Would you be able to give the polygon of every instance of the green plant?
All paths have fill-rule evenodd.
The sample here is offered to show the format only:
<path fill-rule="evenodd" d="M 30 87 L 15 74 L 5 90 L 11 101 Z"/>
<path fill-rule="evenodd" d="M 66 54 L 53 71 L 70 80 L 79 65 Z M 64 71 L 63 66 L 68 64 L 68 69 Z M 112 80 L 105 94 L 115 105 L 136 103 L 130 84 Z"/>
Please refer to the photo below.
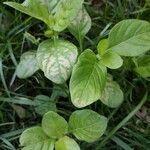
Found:
<path fill-rule="evenodd" d="M 142 64 L 138 58 L 149 50 L 150 50 L 150 23 L 145 21 L 134 19 L 123 20 L 113 27 L 110 32 L 107 39 L 102 39 L 98 44 L 96 53 L 90 49 L 84 49 L 82 44 L 85 36 L 91 27 L 91 20 L 86 10 L 82 7 L 83 1 L 79 0 L 42 1 L 38 0 L 39 1 L 26 0 L 24 3 L 20 4 L 12 2 L 6 2 L 4 3 L 31 16 L 43 21 L 47 26 L 47 31 L 45 31 L 45 36 L 51 38 L 39 44 L 37 52 L 34 51 L 28 52 L 22 56 L 16 71 L 18 78 L 26 78 L 34 74 L 39 69 L 43 70 L 45 77 L 57 84 L 62 84 L 66 82 L 71 75 L 69 86 L 72 102 L 76 107 L 81 108 L 89 105 L 98 100 L 100 100 L 106 105 L 113 108 L 119 106 L 123 100 L 123 93 L 120 87 L 107 72 L 108 69 L 115 69 L 120 68 L 123 64 L 123 59 L 127 59 L 124 57 L 133 57 L 136 66 L 135 71 L 141 74 L 141 66 L 148 67 L 147 62 Z M 58 37 L 60 32 L 67 28 L 73 34 L 78 41 L 80 46 L 80 50 L 72 43 Z M 58 142 L 57 147 L 66 140 L 67 141 L 71 141 L 66 136 Z M 144 76 L 142 72 L 142 77 L 148 77 L 150 73 L 147 69 Z M 33 38 L 33 43 L 37 45 L 39 43 Z M 85 140 L 88 142 L 95 141 L 93 140 Z M 30 64 L 31 70 L 27 69 Z M 84 140 L 84 137 L 78 139 Z M 50 128 L 46 129 L 50 131 Z M 147 55 L 143 57 L 148 57 Z M 52 138 L 51 135 L 48 136 Z M 72 143 L 76 145 L 73 141 Z"/>
<path fill-rule="evenodd" d="M 20 138 L 20 145 L 24 147 L 23 150 L 35 149 L 40 150 L 44 149 L 42 150 L 48 149 L 53 150 L 55 145 L 55 150 L 69 150 L 71 149 L 78 150 L 80 149 L 78 145 L 72 138 L 68 137 L 69 134 L 72 134 L 79 140 L 90 142 L 96 141 L 105 131 L 107 126 L 107 120 L 106 118 L 91 110 L 87 109 L 83 110 L 80 110 L 73 112 L 71 116 L 70 115 L 69 123 L 62 117 L 60 116 L 56 113 L 52 111 L 47 112 L 43 117 L 42 122 L 42 126 L 33 127 L 28 129 L 23 132 Z"/>

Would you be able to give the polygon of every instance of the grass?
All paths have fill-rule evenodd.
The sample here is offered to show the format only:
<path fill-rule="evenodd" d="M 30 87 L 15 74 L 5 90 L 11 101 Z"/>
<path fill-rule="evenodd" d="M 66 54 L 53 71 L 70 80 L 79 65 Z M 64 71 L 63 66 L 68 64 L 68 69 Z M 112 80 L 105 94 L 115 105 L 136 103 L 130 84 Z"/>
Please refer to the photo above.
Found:
<path fill-rule="evenodd" d="M 16 77 L 15 70 L 16 66 L 19 61 L 21 54 L 26 51 L 38 48 L 23 36 L 26 31 L 38 38 L 44 39 L 43 32 L 45 30 L 45 26 L 41 22 L 24 15 L 19 12 L 7 7 L 1 3 L 5 0 L 1 0 L 0 5 L 0 57 L 1 55 L 0 64 L 0 138 L 0 150 L 13 150 L 20 149 L 18 139 L 23 130 L 27 128 L 35 125 L 41 122 L 41 116 L 36 114 L 34 108 L 34 102 L 32 101 L 37 94 L 44 94 L 56 99 L 58 112 L 67 119 L 71 113 L 76 109 L 65 96 L 68 96 L 68 85 L 56 86 L 54 85 L 44 77 L 42 72 L 39 72 L 30 78 L 25 80 L 21 80 Z M 150 99 L 149 90 L 150 85 L 148 79 L 146 80 L 138 76 L 128 69 L 129 63 L 130 61 L 127 59 L 123 68 L 116 71 L 108 70 L 114 77 L 115 80 L 119 83 L 124 93 L 124 102 L 119 108 L 111 109 L 103 105 L 99 102 L 92 104 L 89 108 L 94 110 L 101 114 L 103 114 L 109 118 L 107 133 L 94 143 L 90 144 L 83 142 L 79 143 L 82 150 L 128 150 L 132 149 L 139 150 L 146 150 L 150 149 L 150 128 L 149 109 L 150 105 L 149 100 Z M 131 18 L 137 18 L 150 21 L 150 5 L 149 1 L 139 0 L 86 0 L 85 5 L 92 19 L 92 28 L 86 37 L 83 48 L 89 47 L 95 49 L 98 41 L 107 36 L 111 27 L 116 23 L 124 19 Z M 71 40 L 77 45 L 78 45 L 77 41 L 71 36 L 67 30 L 60 35 L 66 39 Z M 141 115 L 146 108 L 146 113 L 144 117 Z M 55 90 L 52 89 L 55 86 Z"/>

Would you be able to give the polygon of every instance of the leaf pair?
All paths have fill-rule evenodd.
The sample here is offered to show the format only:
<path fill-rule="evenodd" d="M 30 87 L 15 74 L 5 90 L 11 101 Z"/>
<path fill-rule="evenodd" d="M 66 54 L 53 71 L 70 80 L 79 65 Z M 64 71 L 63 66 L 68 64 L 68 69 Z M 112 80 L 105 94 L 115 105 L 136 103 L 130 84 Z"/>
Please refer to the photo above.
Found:
<path fill-rule="evenodd" d="M 113 27 L 110 32 L 107 40 L 103 40 L 99 42 L 98 47 L 99 54 L 101 55 L 101 62 L 106 66 L 109 68 L 114 69 L 116 69 L 122 66 L 123 62 L 122 58 L 119 56 L 128 56 L 132 57 L 134 56 L 138 56 L 150 50 L 150 24 L 149 22 L 133 19 L 127 19 L 129 20 L 124 20 L 120 22 Z"/>
<path fill-rule="evenodd" d="M 84 107 L 91 104 L 99 99 L 106 105 L 113 108 L 118 107 L 123 101 L 123 93 L 120 88 L 120 87 L 116 82 L 111 79 L 106 79 L 107 75 L 107 70 L 105 66 L 100 62 L 94 53 L 90 50 L 85 50 L 80 56 L 76 65 L 74 66 L 70 82 L 70 86 L 71 98 L 72 102 L 75 106 L 79 108 Z"/>
<path fill-rule="evenodd" d="M 65 119 L 60 116 L 56 113 L 51 111 L 45 114 L 42 120 L 42 127 L 33 127 L 28 129 L 23 132 L 20 138 L 20 145 L 24 147 L 23 150 L 32 150 L 36 148 L 36 150 L 44 150 L 48 149 L 53 150 L 55 145 L 55 150 L 69 150 L 71 149 L 76 150 L 80 150 L 79 146 L 78 145 L 73 139 L 68 137 L 64 135 L 71 132 L 77 139 L 89 142 L 92 142 L 96 140 L 101 136 L 102 136 L 106 129 L 107 125 L 107 120 L 106 118 L 91 110 L 85 109 L 87 110 L 82 110 L 76 111 L 70 116 L 69 123 L 67 123 Z"/>
<path fill-rule="evenodd" d="M 18 77 L 24 79 L 31 76 L 32 75 L 39 69 L 41 69 L 44 73 L 45 77 L 46 77 L 52 81 L 57 84 L 61 84 L 65 82 L 69 77 L 71 73 L 73 67 L 77 59 L 78 52 L 77 47 L 73 44 L 67 41 L 66 41 L 58 39 L 54 40 L 47 40 L 41 43 L 38 48 L 37 52 L 33 52 L 31 51 L 24 53 L 21 57 L 21 59 L 19 64 L 17 67 L 16 72 Z"/>
<path fill-rule="evenodd" d="M 99 99 L 105 104 L 111 107 L 116 107 L 120 105 L 123 100 L 123 94 L 119 86 L 116 82 L 111 81 L 106 84 L 107 68 L 116 69 L 122 66 L 123 62 L 121 56 L 128 56 L 132 57 L 134 56 L 138 56 L 150 50 L 150 24 L 149 22 L 133 19 L 125 20 L 120 22 L 112 28 L 109 34 L 108 39 L 105 39 L 99 42 L 98 47 L 97 47 L 99 55 L 97 56 L 90 50 L 86 50 L 79 56 L 78 61 L 74 67 L 73 70 L 70 82 L 70 86 L 71 98 L 73 104 L 77 107 L 81 108 L 91 104 Z M 141 68 L 141 71 L 145 73 L 146 77 L 149 71 Z M 140 73 L 140 69 L 138 72 Z"/>
<path fill-rule="evenodd" d="M 40 20 L 47 24 L 50 30 L 59 32 L 65 29 L 71 22 L 76 16 L 81 8 L 82 8 L 83 0 L 44 0 L 26 0 L 21 4 L 14 2 L 7 2 L 3 3 L 6 4 L 24 13 Z"/>

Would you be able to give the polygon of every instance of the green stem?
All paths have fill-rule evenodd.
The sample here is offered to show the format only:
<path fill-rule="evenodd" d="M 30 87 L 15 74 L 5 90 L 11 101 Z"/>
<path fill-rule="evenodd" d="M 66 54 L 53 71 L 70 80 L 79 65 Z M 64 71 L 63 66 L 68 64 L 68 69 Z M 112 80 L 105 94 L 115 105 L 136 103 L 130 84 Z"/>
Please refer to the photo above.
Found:
<path fill-rule="evenodd" d="M 96 150 L 100 150 L 102 146 L 104 146 L 109 139 L 123 126 L 133 117 L 136 113 L 143 105 L 146 101 L 147 99 L 148 93 L 146 92 L 144 96 L 140 102 L 131 113 L 127 116 L 113 129 L 106 137 L 100 144 L 96 149 Z"/>

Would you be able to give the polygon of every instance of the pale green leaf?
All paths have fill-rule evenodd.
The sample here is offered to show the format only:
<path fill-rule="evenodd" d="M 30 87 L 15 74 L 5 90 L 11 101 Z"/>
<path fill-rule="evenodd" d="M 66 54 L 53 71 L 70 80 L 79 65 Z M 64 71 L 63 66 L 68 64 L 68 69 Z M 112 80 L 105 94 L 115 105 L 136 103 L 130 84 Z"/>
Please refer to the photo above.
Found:
<path fill-rule="evenodd" d="M 91 27 L 91 19 L 85 8 L 82 8 L 79 12 L 77 16 L 76 17 L 68 27 L 69 30 L 74 37 L 79 41 L 84 38 L 86 34 L 87 34 Z"/>
<path fill-rule="evenodd" d="M 55 144 L 55 150 L 80 150 L 80 148 L 78 144 L 77 145 L 76 141 L 73 140 L 73 139 L 66 136 L 64 136 L 64 137 L 58 140 Z"/>
<path fill-rule="evenodd" d="M 26 0 L 21 4 L 14 2 L 4 2 L 4 4 L 6 4 L 11 7 L 15 8 L 15 9 L 20 11 L 26 14 L 43 21 L 50 26 L 52 26 L 54 23 L 54 19 L 51 14 L 52 9 L 54 1 L 54 0 L 53 1 L 49 0 Z M 52 7 L 51 5 L 52 2 Z"/>
<path fill-rule="evenodd" d="M 63 137 L 68 131 L 68 124 L 65 119 L 56 113 L 51 111 L 49 112 L 47 112 L 44 116 L 42 120 L 42 127 L 44 131 L 50 138 L 54 138 L 55 139 Z"/>
<path fill-rule="evenodd" d="M 44 73 L 47 78 L 54 82 L 58 84 L 61 84 L 65 82 L 69 77 L 71 73 L 73 66 L 75 63 L 77 58 L 78 52 L 76 46 L 71 43 L 67 41 L 61 40 L 56 40 L 54 41 L 50 40 L 46 40 L 40 44 L 37 53 L 37 60 L 41 69 Z"/>
<path fill-rule="evenodd" d="M 102 54 L 100 62 L 107 67 L 111 69 L 116 69 L 122 66 L 123 62 L 123 60 L 117 53 L 112 51 L 110 51 L 106 52 L 103 56 Z"/>
<path fill-rule="evenodd" d="M 109 45 L 108 39 L 104 39 L 100 40 L 100 42 L 98 44 L 97 48 L 99 55 L 101 55 L 102 57 L 103 53 L 104 55 L 107 49 L 108 49 Z"/>
<path fill-rule="evenodd" d="M 35 110 L 38 114 L 42 115 L 49 111 L 57 111 L 55 102 L 48 97 L 48 96 L 43 95 L 39 95 L 34 98 L 35 105 L 36 103 Z"/>
<path fill-rule="evenodd" d="M 54 141 L 52 140 L 48 140 L 50 139 L 46 140 L 42 142 L 40 142 L 36 144 L 29 145 L 23 148 L 22 150 L 54 150 Z"/>
<path fill-rule="evenodd" d="M 20 142 L 21 146 L 26 146 L 39 143 L 44 141 L 48 139 L 47 135 L 43 132 L 42 128 L 37 126 L 38 127 L 33 127 L 25 130 L 21 135 L 20 138 Z"/>
<path fill-rule="evenodd" d="M 23 79 L 27 78 L 31 76 L 39 69 L 36 59 L 36 53 L 33 51 L 29 51 L 25 53 L 21 56 L 20 63 L 18 65 L 16 69 L 16 73 L 19 78 Z"/>
<path fill-rule="evenodd" d="M 100 98 L 101 102 L 102 102 L 106 105 L 112 108 L 115 108 L 121 105 L 123 101 L 124 98 L 122 90 L 120 88 L 119 84 L 117 82 L 110 80 L 109 79 L 106 83 L 105 89 L 104 90 Z"/>
<path fill-rule="evenodd" d="M 58 4 L 55 15 L 54 16 L 55 20 L 55 24 L 53 28 L 54 28 L 55 31 L 59 31 L 59 32 L 63 30 L 68 27 L 68 25 L 74 20 L 77 15 L 79 11 L 82 7 L 82 5 L 84 1 L 85 0 L 63 0 Z"/>
<path fill-rule="evenodd" d="M 71 116 L 70 115 L 69 124 L 69 129 L 72 134 L 73 132 L 73 134 L 77 139 L 82 140 L 88 142 L 93 142 L 97 140 L 103 135 L 107 127 L 107 118 L 103 116 L 102 116 L 95 112 L 91 110 L 87 109 L 83 110 L 80 110 L 73 112 Z"/>
<path fill-rule="evenodd" d="M 101 64 L 94 53 L 90 50 L 85 50 L 79 57 L 77 64 L 74 66 L 70 82 L 70 86 L 71 98 L 72 102 L 76 107 L 80 108 L 89 105 L 98 100 L 104 88 L 106 79 L 106 75 L 107 71 L 105 66 Z"/>
<path fill-rule="evenodd" d="M 129 20 L 124 20 L 115 25 L 110 32 L 108 39 L 109 43 L 109 47 L 108 50 L 110 50 L 114 51 L 120 55 L 123 56 L 137 56 L 150 50 L 150 24 L 149 22 L 133 19 L 127 19 Z"/>
<path fill-rule="evenodd" d="M 146 55 L 137 59 L 137 62 L 138 66 L 133 70 L 136 72 L 141 76 L 145 78 L 148 77 L 150 77 L 150 55 Z"/>

